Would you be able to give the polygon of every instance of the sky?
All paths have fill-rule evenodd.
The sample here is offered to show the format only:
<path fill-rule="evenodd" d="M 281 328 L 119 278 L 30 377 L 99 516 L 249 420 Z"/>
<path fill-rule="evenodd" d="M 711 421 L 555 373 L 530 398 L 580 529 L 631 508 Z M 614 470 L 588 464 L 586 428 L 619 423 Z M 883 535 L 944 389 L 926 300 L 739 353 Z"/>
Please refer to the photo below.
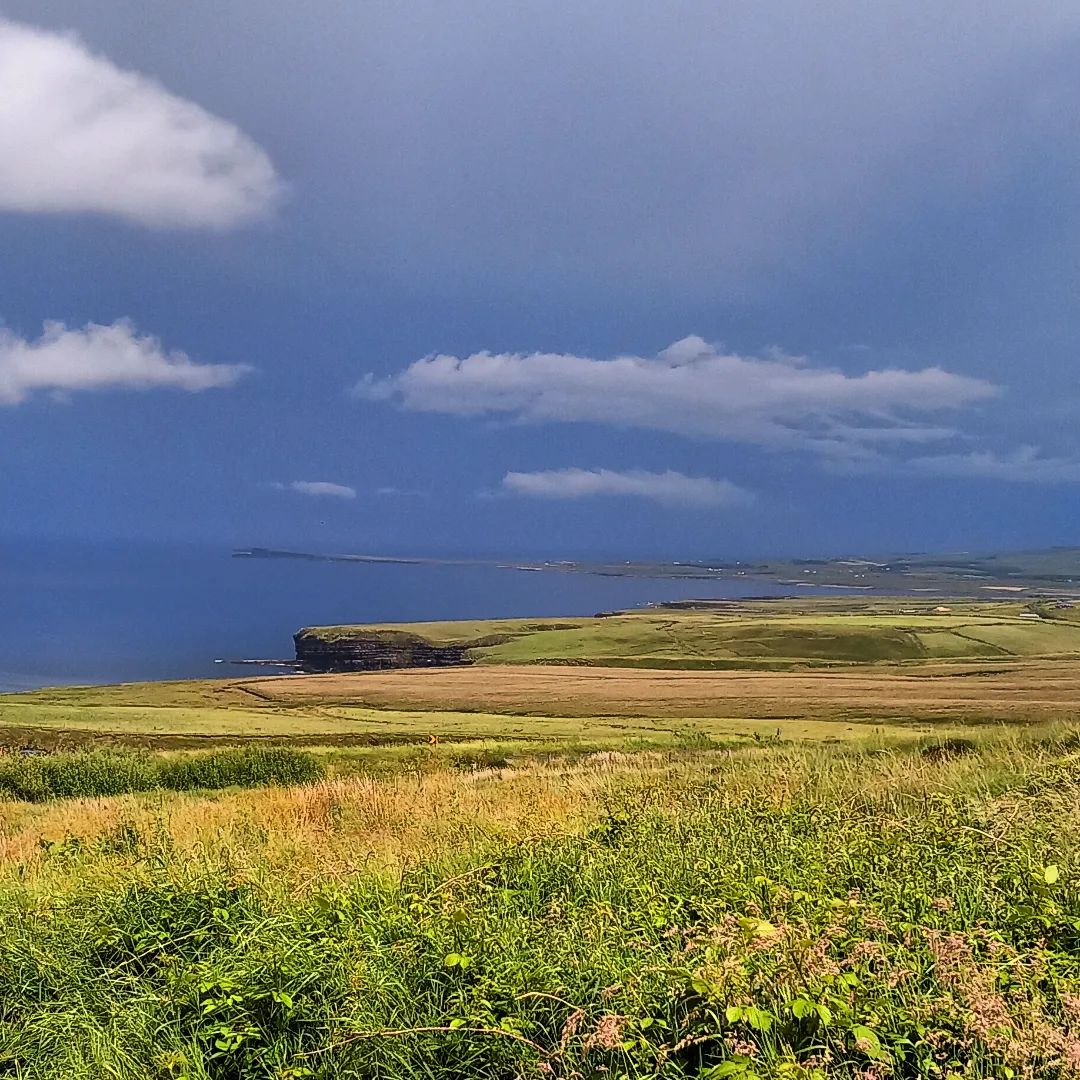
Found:
<path fill-rule="evenodd" d="M 0 536 L 178 541 L 372 553 L 703 558 L 1025 548 L 1078 543 L 1080 282 L 1080 7 L 1056 2 L 726 2 L 374 0 L 361 4 L 196 0 L 165 6 L 126 0 L 0 0 Z"/>

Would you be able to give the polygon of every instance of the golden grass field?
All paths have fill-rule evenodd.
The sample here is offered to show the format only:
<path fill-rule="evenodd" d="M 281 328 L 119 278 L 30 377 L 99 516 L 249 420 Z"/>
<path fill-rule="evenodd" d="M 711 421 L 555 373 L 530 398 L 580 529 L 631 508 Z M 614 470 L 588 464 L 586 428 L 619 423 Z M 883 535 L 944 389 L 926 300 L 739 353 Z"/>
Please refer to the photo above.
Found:
<path fill-rule="evenodd" d="M 312 744 L 391 744 L 443 739 L 591 740 L 609 743 L 632 738 L 664 739 L 692 729 L 710 737 L 847 738 L 881 726 L 918 732 L 994 723 L 1025 725 L 1080 717 L 1080 660 L 1015 660 L 1006 662 L 934 663 L 917 667 L 873 666 L 793 672 L 708 672 L 549 665 L 513 665 L 74 688 L 6 696 L 0 700 L 0 737 L 9 743 L 31 740 L 47 745 L 101 740 L 167 747 L 259 739 L 292 740 Z"/>
<path fill-rule="evenodd" d="M 914 669 L 872 668 L 774 673 L 743 671 L 713 672 L 535 665 L 509 665 L 313 676 L 251 681 L 243 689 L 274 702 L 393 709 L 498 713 L 520 716 L 735 718 L 777 720 L 848 719 L 863 721 L 903 719 L 1000 720 L 1067 718 L 1080 713 L 1080 661 L 1018 661 L 981 665 L 937 663 Z"/>
<path fill-rule="evenodd" d="M 193 867 L 230 862 L 238 876 L 271 874 L 275 888 L 299 889 L 361 871 L 400 866 L 450 850 L 478 854 L 491 844 L 524 843 L 554 832 L 587 830 L 625 792 L 647 792 L 662 804 L 678 805 L 688 787 L 704 779 L 722 786 L 732 806 L 756 799 L 780 807 L 809 798 L 839 804 L 869 799 L 897 808 L 932 791 L 961 790 L 988 797 L 1016 772 L 1030 771 L 1055 753 L 1039 748 L 1069 737 L 1069 727 L 1041 724 L 1029 730 L 981 729 L 971 741 L 972 752 L 953 756 L 918 754 L 904 734 L 862 738 L 838 749 L 812 741 L 798 745 L 750 744 L 719 749 L 596 751 L 579 758 L 556 754 L 537 757 L 525 751 L 513 763 L 462 770 L 437 748 L 425 748 L 425 769 L 376 775 L 354 773 L 352 760 L 343 758 L 324 781 L 302 786 L 197 792 L 155 792 L 32 803 L 0 800 L 0 884 L 12 873 L 21 885 L 53 894 L 72 878 L 69 865 L 49 855 L 48 841 L 75 835 L 86 843 L 128 827 L 166 843 L 173 855 Z M 98 858 L 102 874 L 129 873 L 128 858 Z M 1070 829 L 1080 828 L 1075 796 L 1070 802 Z"/>
<path fill-rule="evenodd" d="M 1080 833 L 1076 728 L 983 731 L 959 744 L 814 744 L 617 753 L 378 777 L 338 773 L 316 783 L 249 790 L 162 792 L 0 805 L 0 1059 L 12 1076 L 93 1080 L 385 1077 L 389 1080 L 531 1077 L 751 1076 L 766 1080 L 887 1080 L 891 1077 L 1075 1080 L 1080 1038 L 1074 925 L 1080 920 L 1073 855 Z M 800 1022 L 805 1001 L 815 1013 L 809 1034 Z M 938 1069 L 939 1062 L 973 1062 L 964 1072 Z"/>

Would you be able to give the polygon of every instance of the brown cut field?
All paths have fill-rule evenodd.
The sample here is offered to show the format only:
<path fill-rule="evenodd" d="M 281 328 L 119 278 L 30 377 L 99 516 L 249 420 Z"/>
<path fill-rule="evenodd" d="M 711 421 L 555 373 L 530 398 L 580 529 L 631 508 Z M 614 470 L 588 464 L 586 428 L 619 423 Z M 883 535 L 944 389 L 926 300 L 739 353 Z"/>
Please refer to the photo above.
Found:
<path fill-rule="evenodd" d="M 266 702 L 295 706 L 310 705 L 547 716 L 621 716 L 718 717 L 775 719 L 931 720 L 936 718 L 974 721 L 1031 722 L 1080 716 L 1080 662 L 1059 660 L 988 663 L 935 663 L 907 669 L 871 668 L 778 673 L 750 671 L 715 672 L 536 665 L 508 665 L 293 677 L 246 681 L 235 685 Z"/>

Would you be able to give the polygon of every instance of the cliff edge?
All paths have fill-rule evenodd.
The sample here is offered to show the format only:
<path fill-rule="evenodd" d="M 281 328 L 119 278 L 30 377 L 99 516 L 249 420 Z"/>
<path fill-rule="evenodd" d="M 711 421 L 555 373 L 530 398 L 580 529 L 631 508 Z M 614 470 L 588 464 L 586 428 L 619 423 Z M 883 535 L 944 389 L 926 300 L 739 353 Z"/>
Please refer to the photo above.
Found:
<path fill-rule="evenodd" d="M 454 644 L 435 644 L 418 634 L 406 631 L 374 629 L 354 630 L 347 634 L 334 634 L 325 628 L 309 627 L 294 634 L 296 657 L 302 671 L 310 673 L 324 673 L 383 670 L 396 668 L 439 667 L 467 665 L 473 663 L 465 646 Z"/>

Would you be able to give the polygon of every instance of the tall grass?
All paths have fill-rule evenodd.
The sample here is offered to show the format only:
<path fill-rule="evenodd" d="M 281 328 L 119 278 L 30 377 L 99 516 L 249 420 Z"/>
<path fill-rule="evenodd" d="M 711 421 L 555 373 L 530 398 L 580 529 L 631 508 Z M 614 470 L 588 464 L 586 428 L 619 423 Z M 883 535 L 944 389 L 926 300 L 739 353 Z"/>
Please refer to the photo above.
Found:
<path fill-rule="evenodd" d="M 358 779 L 281 793 L 293 811 L 262 818 L 257 837 L 208 824 L 198 863 L 178 847 L 170 825 L 149 823 L 68 837 L 25 859 L 0 898 L 0 1076 L 238 1079 L 256 1078 L 665 1077 L 885 1078 L 890 1077 L 1070 1078 L 1080 1075 L 1080 891 L 1073 851 L 1080 836 L 1080 775 L 1073 745 L 1064 740 L 1045 745 L 1009 743 L 941 754 L 769 749 L 678 759 L 611 755 L 583 766 L 504 778 L 465 774 L 381 781 Z M 378 863 L 334 875 L 271 866 L 269 853 L 283 835 L 364 850 L 391 816 L 425 820 L 444 845 L 404 851 L 392 874 Z M 300 822 L 303 805 L 334 797 L 315 834 Z M 505 833 L 477 812 L 483 805 L 521 823 Z M 555 792 L 564 793 L 566 814 L 543 816 Z M 239 819 L 249 821 L 253 795 L 240 794 Z"/>
<path fill-rule="evenodd" d="M 96 751 L 38 756 L 8 755 L 0 758 L 0 795 L 28 801 L 42 801 L 55 798 L 108 796 L 157 790 L 187 791 L 201 788 L 210 789 L 233 786 L 250 787 L 272 783 L 291 784 L 313 781 L 322 775 L 322 765 L 314 755 L 286 747 L 250 747 L 172 758 L 140 752 Z"/>

